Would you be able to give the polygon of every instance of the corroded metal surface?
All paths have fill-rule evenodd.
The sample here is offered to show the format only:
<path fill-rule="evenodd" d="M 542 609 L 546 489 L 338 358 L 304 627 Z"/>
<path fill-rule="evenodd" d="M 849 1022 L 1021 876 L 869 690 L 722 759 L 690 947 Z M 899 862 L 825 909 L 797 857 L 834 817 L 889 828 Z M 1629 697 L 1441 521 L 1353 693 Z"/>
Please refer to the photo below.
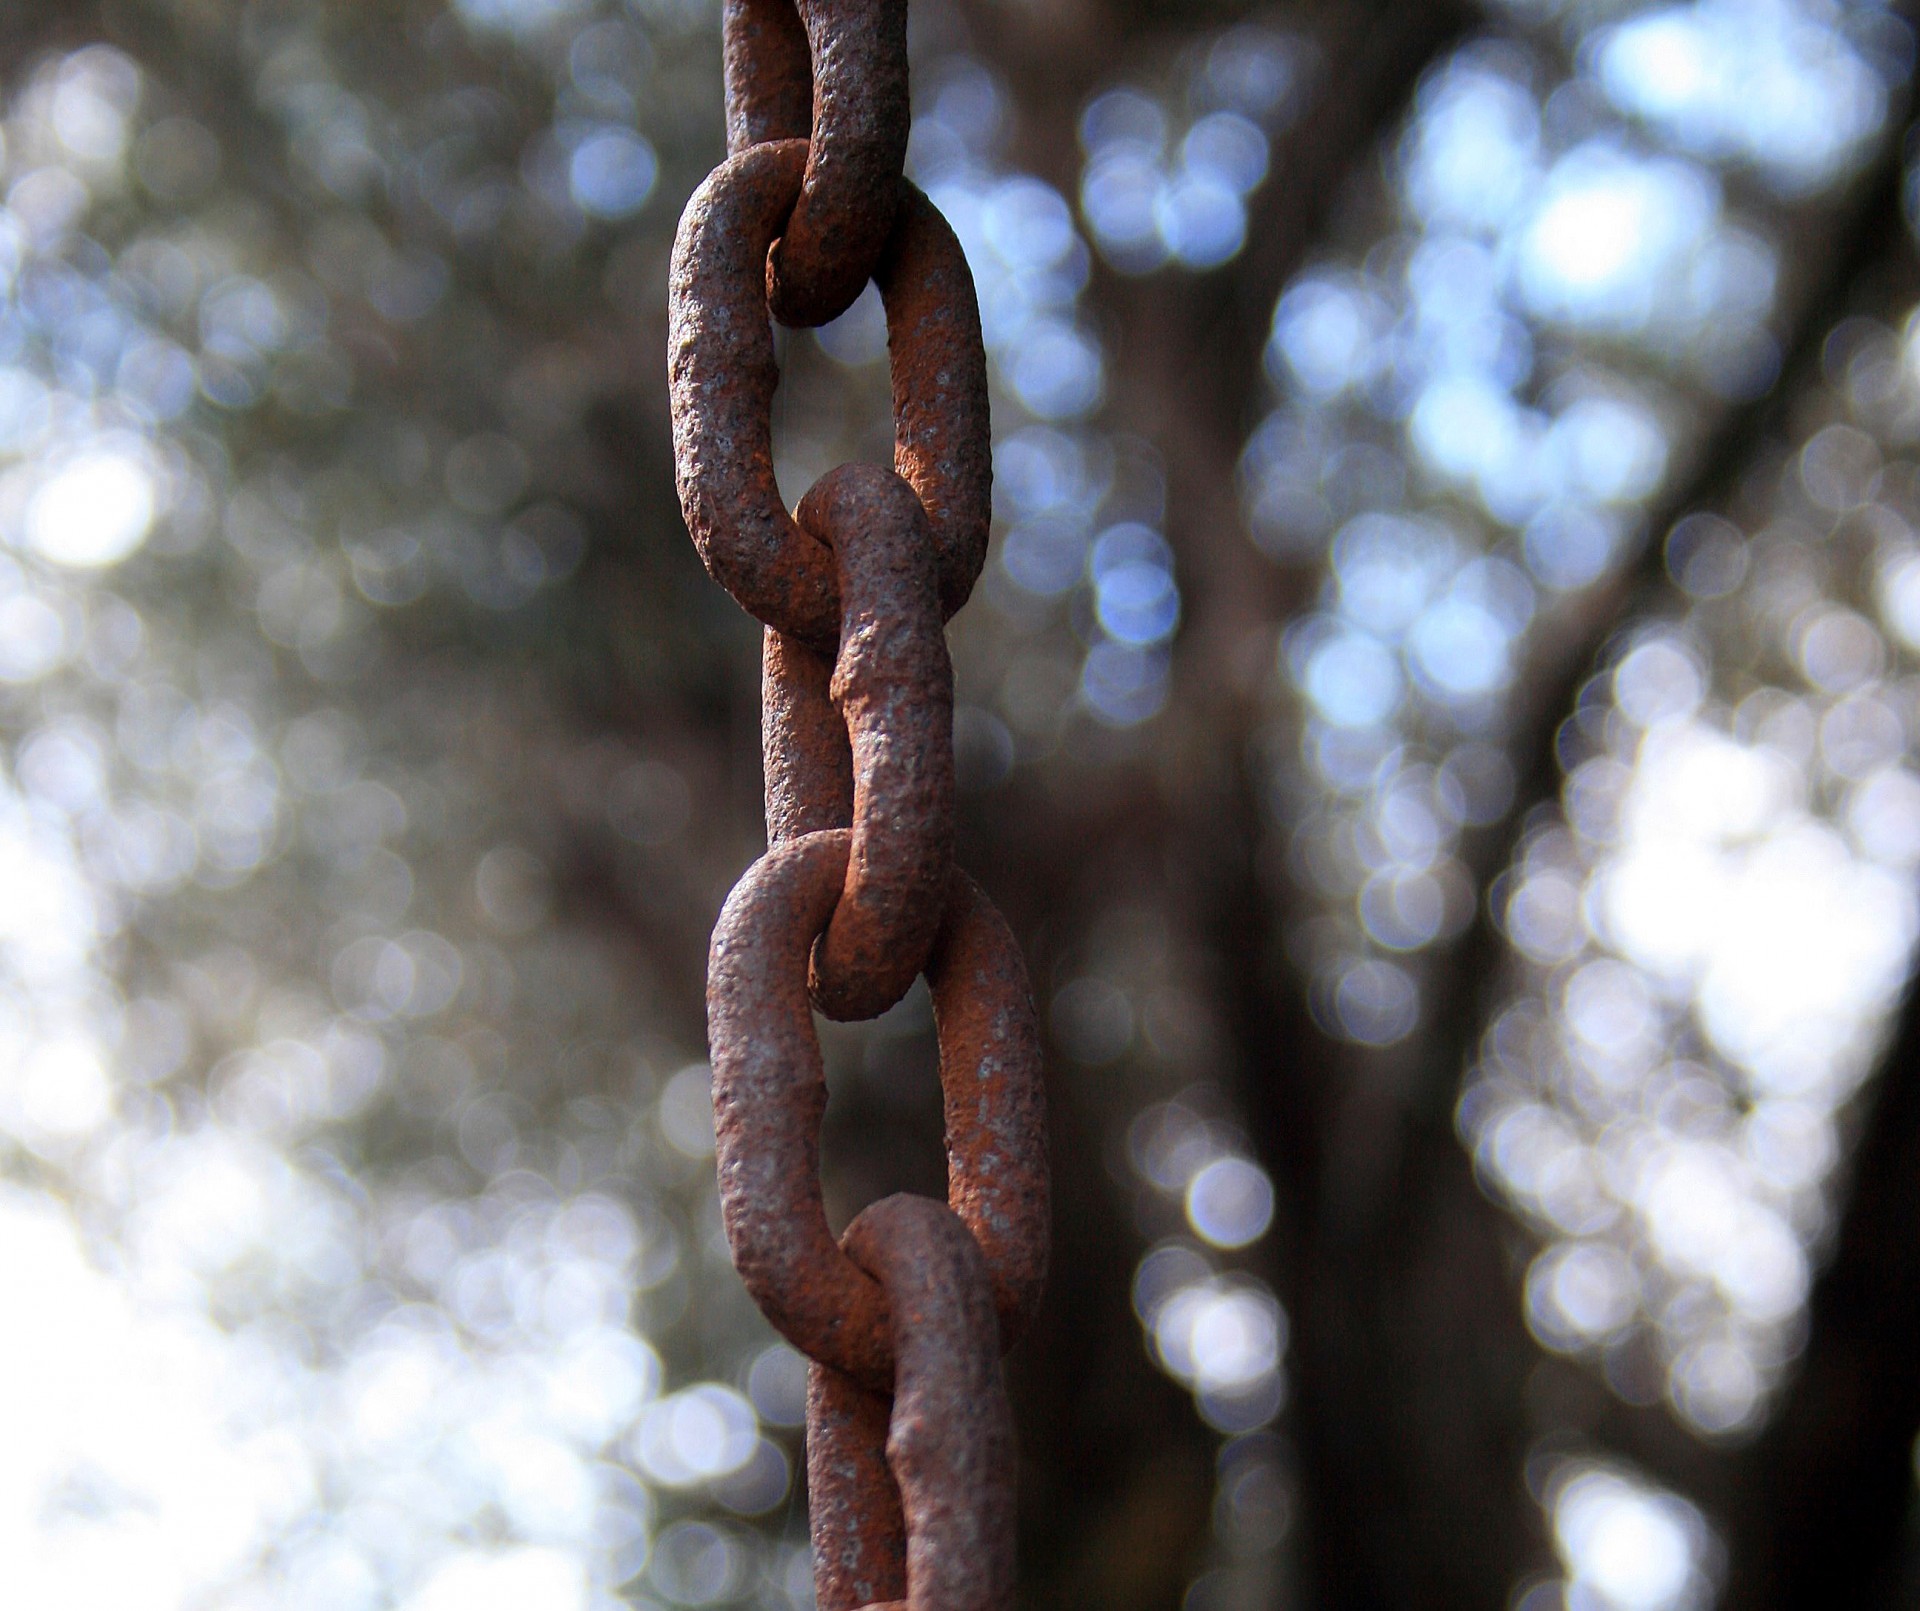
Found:
<path fill-rule="evenodd" d="M 808 952 L 840 897 L 851 834 L 834 830 L 791 839 L 759 860 L 735 886 L 716 925 L 709 960 L 709 1033 L 722 1213 L 735 1262 L 756 1302 L 795 1347 L 878 1391 L 891 1385 L 893 1364 L 885 1296 L 837 1246 L 828 1227 L 818 1179 L 820 1121 L 827 1100 L 824 1073 L 806 986 Z M 999 1334 L 1009 1347 L 1031 1316 L 1044 1280 L 1048 1234 L 1048 1197 L 1038 1037 L 1023 965 L 1004 923 L 975 885 L 955 869 L 929 968 L 939 1030 L 942 1087 L 947 1119 L 949 1203 L 983 1250 Z"/>
<path fill-rule="evenodd" d="M 905 480 L 876 466 L 849 464 L 829 472 L 809 491 L 798 510 L 798 524 L 827 543 L 835 557 L 841 604 L 840 644 L 828 690 L 850 740 L 853 784 L 851 846 L 844 891 L 815 953 L 813 1000 L 831 1018 L 854 1021 L 875 1016 L 898 1002 L 920 972 L 938 928 L 952 857 L 954 781 L 952 668 L 943 632 L 929 523 L 918 498 Z"/>
<path fill-rule="evenodd" d="M 768 260 L 768 303 L 780 322 L 798 326 L 822 324 L 847 310 L 870 278 L 876 255 L 892 229 L 909 134 L 907 0 L 800 0 L 799 10 L 808 34 L 814 70 L 814 99 L 809 161 L 803 191 L 783 236 Z"/>
<path fill-rule="evenodd" d="M 964 604 L 985 562 L 991 513 L 991 441 L 986 367 L 976 292 L 963 251 L 950 225 L 926 196 L 905 180 L 899 222 L 874 271 L 887 313 L 895 434 L 895 470 L 912 486 L 927 511 L 939 557 L 943 613 L 949 618 Z"/>
<path fill-rule="evenodd" d="M 818 1611 L 848 1611 L 857 1607 L 903 1602 L 907 1595 L 906 1524 L 899 1487 L 888 1463 L 886 1444 L 893 1406 L 891 1394 L 868 1391 L 847 1375 L 816 1362 L 810 1365 L 806 1409 L 807 1438 L 806 1457 L 812 1538 L 815 1554 L 815 1597 Z"/>
<path fill-rule="evenodd" d="M 837 830 L 794 839 L 757 861 L 731 892 L 715 929 L 709 955 L 708 1010 L 718 1175 L 723 1218 L 736 1266 L 754 1298 L 776 1328 L 807 1356 L 832 1364 L 878 1391 L 892 1385 L 885 1299 L 879 1287 L 840 1252 L 827 1223 L 818 1180 L 819 1128 L 828 1093 L 806 985 L 808 953 L 839 899 L 851 833 Z"/>
<path fill-rule="evenodd" d="M 762 741 L 767 837 L 771 847 L 803 834 L 851 826 L 853 789 L 851 748 L 846 726 L 833 705 L 830 689 L 833 665 L 802 644 L 770 627 L 763 634 Z"/>
<path fill-rule="evenodd" d="M 873 1205 L 852 1222 L 842 1242 L 851 1257 L 870 1272 L 888 1296 L 897 1366 L 892 1400 L 817 1362 L 809 1373 L 807 1462 L 816 1560 L 816 1601 L 821 1611 L 893 1604 L 944 1611 L 991 1611 L 1010 1604 L 1014 1583 L 1012 1491 L 1005 1474 L 1012 1458 L 1013 1429 L 994 1341 L 990 1277 L 976 1239 L 952 1212 L 927 1199 L 900 1194 Z"/>
<path fill-rule="evenodd" d="M 909 132 L 906 0 L 798 0 L 727 0 L 724 16 L 728 151 L 770 141 L 807 137 L 810 147 L 803 188 L 765 269 L 768 302 L 776 318 L 792 327 L 823 324 L 847 309 L 865 285 L 892 225 Z"/>
<path fill-rule="evenodd" d="M 801 533 L 783 503 L 774 476 L 770 408 L 779 377 L 764 291 L 765 257 L 797 195 L 806 157 L 805 141 L 756 145 L 723 163 L 695 192 L 681 220 L 670 265 L 669 379 L 678 490 L 686 523 L 710 575 L 759 620 L 829 656 L 837 649 L 839 610 L 831 555 L 817 541 Z"/>
<path fill-rule="evenodd" d="M 838 649 L 839 609 L 833 562 L 823 543 L 800 532 L 780 497 L 772 466 L 771 405 L 779 377 L 763 284 L 765 256 L 797 194 L 807 148 L 804 142 L 784 141 L 754 146 L 723 163 L 695 192 L 681 221 L 670 270 L 669 368 L 677 483 L 685 520 L 710 574 L 758 619 L 829 657 Z M 965 601 L 984 561 L 991 504 L 991 459 L 985 362 L 976 300 L 964 256 L 938 209 L 902 179 L 905 202 L 897 230 L 874 266 L 887 308 L 895 403 L 895 469 L 917 493 L 931 527 L 943 613 L 949 617 Z"/>
<path fill-rule="evenodd" d="M 926 1198 L 900 1194 L 870 1206 L 847 1228 L 847 1251 L 879 1281 L 890 1299 L 897 1364 L 885 1456 L 899 1487 L 907 1537 L 907 1604 L 919 1611 L 995 1611 L 1012 1603 L 1014 1579 L 1011 1415 L 1003 1385 L 985 1260 L 975 1238 L 950 1210 Z"/>
<path fill-rule="evenodd" d="M 1037 1310 L 1046 1280 L 1049 1247 L 1050 1199 L 1041 1050 L 1024 961 L 1002 915 L 972 879 L 956 867 L 928 971 L 937 1026 L 951 1205 L 978 1243 L 988 1268 L 1003 1351 L 1016 1343 Z"/>
<path fill-rule="evenodd" d="M 907 130 L 905 0 L 726 0 L 729 156 L 688 203 L 672 258 L 669 358 L 677 478 L 685 518 L 708 571 L 764 624 L 763 733 L 769 851 L 741 878 L 719 918 L 709 956 L 709 1031 L 722 1214 L 738 1270 L 769 1321 L 810 1358 L 808 1456 L 817 1600 L 823 1610 L 1006 1611 L 1014 1594 L 1012 1428 L 998 1360 L 1030 1321 L 1046 1277 L 1049 1204 L 1039 1042 L 1024 965 L 1004 919 L 953 862 L 952 672 L 942 625 L 966 601 L 985 557 L 992 487 L 986 373 L 974 284 L 952 229 L 901 173 Z M 826 1220 L 818 1177 L 820 1124 L 827 1098 L 813 1009 L 851 1020 L 884 1012 L 925 972 L 937 1026 L 948 1160 L 948 1202 L 903 1196 L 869 1207 L 836 1243 Z M 847 307 L 872 276 L 887 314 L 895 427 L 894 469 L 849 465 L 825 475 L 789 515 L 774 481 L 770 411 L 778 376 L 769 313 L 787 323 L 819 323 Z"/>
<path fill-rule="evenodd" d="M 808 138 L 813 109 L 813 77 L 807 33 L 792 0 L 725 0 L 723 11 L 723 40 L 727 146 L 730 155 L 769 141 Z"/>

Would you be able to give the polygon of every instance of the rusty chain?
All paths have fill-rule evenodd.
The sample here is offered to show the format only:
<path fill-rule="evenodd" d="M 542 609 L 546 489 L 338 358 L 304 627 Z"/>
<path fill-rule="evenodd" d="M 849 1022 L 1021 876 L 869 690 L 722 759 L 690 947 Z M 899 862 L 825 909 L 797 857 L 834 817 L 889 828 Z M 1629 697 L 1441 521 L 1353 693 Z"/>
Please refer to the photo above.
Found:
<path fill-rule="evenodd" d="M 709 573 L 763 624 L 763 738 L 769 849 L 732 890 L 712 938 L 707 1002 L 723 1223 L 742 1280 L 776 1329 L 808 1357 L 807 1452 L 816 1594 L 821 1611 L 900 1605 L 919 1611 L 1005 1611 L 1013 1594 L 1013 1433 L 999 1359 L 1033 1316 L 1045 1277 L 1049 1208 L 1039 1044 L 1024 964 L 1003 918 L 953 860 L 952 674 L 943 624 L 964 603 L 985 560 L 991 472 L 986 370 L 974 284 L 953 230 L 903 172 L 909 122 L 905 0 L 726 0 L 724 31 L 729 155 L 688 202 L 671 263 L 669 362 L 677 483 L 686 522 Z M 835 1243 L 825 1216 L 817 1171 L 826 1086 L 812 1008 L 840 1021 L 874 1017 L 896 1003 L 924 971 L 934 999 L 949 1175 L 947 1203 L 901 1194 L 866 1208 Z M 895 434 L 894 469 L 845 464 L 822 477 L 789 515 L 774 482 L 770 408 L 778 377 L 771 321 L 816 326 L 844 313 L 871 279 L 879 285 L 888 328 Z"/>

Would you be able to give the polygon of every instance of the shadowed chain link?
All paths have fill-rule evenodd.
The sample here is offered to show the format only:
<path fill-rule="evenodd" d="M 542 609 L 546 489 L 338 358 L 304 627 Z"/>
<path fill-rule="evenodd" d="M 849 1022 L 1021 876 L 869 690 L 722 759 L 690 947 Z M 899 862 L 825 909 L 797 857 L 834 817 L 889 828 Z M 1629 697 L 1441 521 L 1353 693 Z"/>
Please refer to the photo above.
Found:
<path fill-rule="evenodd" d="M 727 157 L 688 202 L 671 264 L 669 363 L 677 483 L 687 525 L 709 573 L 764 625 L 763 733 L 769 849 L 733 889 L 714 932 L 709 960 L 708 1011 L 721 1206 L 736 1267 L 769 1321 L 811 1360 L 806 1433 L 817 1603 L 824 1610 L 1007 1611 L 1014 1585 L 1012 1427 L 999 1362 L 1037 1308 L 1046 1272 L 1049 1205 L 1039 1041 L 1023 961 L 999 911 L 953 863 L 952 672 L 942 625 L 966 601 L 986 555 L 991 469 L 985 358 L 973 281 L 951 227 L 902 172 L 909 123 L 905 0 L 726 0 Z M 826 1221 L 817 1172 L 826 1087 L 812 1010 L 843 1020 L 871 1018 L 895 1004 L 923 971 L 933 991 L 948 1155 L 948 1202 L 900 1194 L 867 1208 L 836 1242 Z M 815 326 L 841 314 L 873 279 L 887 316 L 895 427 L 894 468 L 845 464 L 820 479 L 790 515 L 774 482 L 770 406 L 779 379 L 770 321 Z"/>

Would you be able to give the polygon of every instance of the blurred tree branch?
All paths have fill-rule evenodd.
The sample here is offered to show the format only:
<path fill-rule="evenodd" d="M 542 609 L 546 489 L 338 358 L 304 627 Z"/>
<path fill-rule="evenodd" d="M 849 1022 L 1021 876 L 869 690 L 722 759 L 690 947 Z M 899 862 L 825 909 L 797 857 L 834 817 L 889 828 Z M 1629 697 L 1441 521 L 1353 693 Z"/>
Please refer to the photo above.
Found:
<path fill-rule="evenodd" d="M 1851 1189 L 1830 1262 L 1813 1287 L 1808 1343 L 1791 1390 L 1761 1435 L 1737 1458 L 1742 1486 L 1729 1522 L 1731 1569 L 1725 1604 L 1765 1611 L 1845 1605 L 1865 1610 L 1911 1603 L 1898 1593 L 1914 1487 L 1914 1441 L 1920 1433 L 1920 1135 L 1920 988 L 1909 994 L 1878 1079 L 1861 1106 Z"/>
<path fill-rule="evenodd" d="M 1484 15 L 1466 0 L 1317 0 L 1282 13 L 1170 0 L 965 1 L 966 27 L 1015 90 L 1017 160 L 1072 195 L 1078 182 L 1077 119 L 1087 97 L 1137 71 L 1151 76 L 1207 29 L 1258 16 L 1298 28 L 1316 52 L 1315 91 L 1276 142 L 1241 255 L 1218 271 L 1129 278 L 1096 263 L 1089 298 L 1109 340 L 1108 402 L 1100 424 L 1163 455 L 1185 609 L 1172 707 L 1147 740 L 1098 734 L 966 808 L 961 847 L 1030 944 L 1039 997 L 1077 968 L 1089 933 L 1119 909 L 1150 913 L 1169 955 L 1191 959 L 1220 1034 L 1211 1050 L 1281 1198 L 1271 1240 L 1246 1257 L 1280 1288 L 1293 1323 L 1291 1419 L 1303 1495 L 1300 1551 L 1313 1604 L 1437 1611 L 1496 1605 L 1548 1556 L 1543 1521 L 1523 1468 L 1543 1428 L 1581 1432 L 1699 1500 L 1729 1531 L 1732 1606 L 1893 1605 L 1920 1394 L 1920 990 L 1910 995 L 1884 1073 L 1862 1101 L 1852 1194 L 1812 1304 L 1808 1350 L 1771 1426 L 1744 1450 L 1703 1445 L 1656 1403 L 1626 1404 L 1584 1368 L 1543 1356 L 1522 1324 L 1518 1275 L 1533 1245 L 1481 1188 L 1452 1120 L 1462 1074 L 1500 982 L 1507 943 L 1484 900 L 1467 937 L 1434 958 L 1431 1025 L 1418 1041 L 1376 1052 L 1341 1043 L 1317 1024 L 1281 940 L 1288 917 L 1257 738 L 1268 724 L 1278 633 L 1323 583 L 1318 566 L 1273 564 L 1248 539 L 1236 478 L 1238 455 L 1264 401 L 1263 356 L 1275 299 L 1328 237 L 1344 202 L 1369 175 L 1426 71 Z M 1049 1603 L 1149 1611 L 1178 1602 L 1210 1536 L 1215 1438 L 1143 1348 L 1129 1294 L 1141 1233 L 1113 1128 L 1160 1091 L 1115 1089 L 1124 1069 L 1066 1070 L 1052 1071 L 1060 1226 L 1053 1297 L 1012 1367 L 1027 1449 L 1023 1552 Z M 663 294 L 652 284 L 627 307 L 610 291 L 620 337 L 582 426 L 593 473 L 567 490 L 595 525 L 585 578 L 544 647 L 581 731 L 672 738 L 711 753 L 705 791 L 730 855 L 751 837 L 759 759 L 749 691 L 754 631 L 706 582 L 678 530 L 659 394 Z M 1481 889 L 1512 859 L 1530 810 L 1559 796 L 1559 734 L 1612 635 L 1669 604 L 1660 533 L 1688 509 L 1736 505 L 1752 464 L 1818 379 L 1826 334 L 1875 277 L 1911 276 L 1900 151 L 1889 141 L 1879 162 L 1794 241 L 1782 383 L 1763 399 L 1718 410 L 1631 573 L 1596 590 L 1521 672 L 1518 807 L 1463 847 Z M 286 139 L 254 98 L 239 28 L 258 12 L 213 1 L 172 10 L 109 1 L 98 6 L 17 8 L 0 19 L 0 51 L 17 64 L 106 35 L 167 66 L 166 91 L 218 130 L 241 189 L 296 240 L 312 200 L 285 179 Z M 663 1019 L 697 1043 L 710 869 L 692 857 L 639 865 L 594 826 L 554 855 L 562 908 L 625 937 L 659 972 Z M 529 342 L 580 337 L 567 291 L 454 266 L 477 305 Z M 414 39 L 399 13 L 335 25 L 369 58 Z M 427 363 L 382 371 L 356 402 L 367 411 L 437 380 Z M 451 77 L 520 71 L 463 45 L 434 62 Z M 634 232 L 626 285 L 663 273 L 664 248 Z M 544 75 L 516 85 L 536 129 L 549 115 Z M 396 69 L 355 59 L 370 81 Z"/>

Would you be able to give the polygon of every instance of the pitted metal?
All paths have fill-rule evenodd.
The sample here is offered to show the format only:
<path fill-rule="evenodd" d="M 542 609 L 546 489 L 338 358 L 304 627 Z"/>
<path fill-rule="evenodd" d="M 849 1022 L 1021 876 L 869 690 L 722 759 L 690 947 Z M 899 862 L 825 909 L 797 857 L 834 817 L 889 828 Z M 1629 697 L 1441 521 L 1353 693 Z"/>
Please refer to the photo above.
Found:
<path fill-rule="evenodd" d="M 892 1394 L 867 1390 L 847 1375 L 814 1361 L 808 1369 L 806 1458 L 817 1611 L 848 1611 L 855 1607 L 905 1605 L 907 1594 L 906 1520 L 899 1485 L 887 1460 L 887 1438 L 893 1405 Z"/>
<path fill-rule="evenodd" d="M 909 485 L 891 473 L 868 465 L 845 465 L 820 479 L 798 510 L 801 528 L 823 535 L 835 553 L 842 603 L 841 643 L 828 690 L 850 739 L 853 783 L 852 836 L 845 890 L 815 951 L 811 994 L 821 1012 L 842 1021 L 875 1017 L 899 1001 L 923 966 L 939 923 L 952 852 L 954 782 L 952 669 L 941 624 L 926 516 Z"/>
<path fill-rule="evenodd" d="M 807 140 L 812 128 L 814 88 L 809 39 L 793 0 L 725 0 L 722 25 L 727 139 L 728 154 L 736 154 L 758 144 L 793 139 Z"/>
<path fill-rule="evenodd" d="M 727 0 L 725 15 L 729 156 L 688 202 L 672 260 L 669 359 L 677 480 L 686 521 L 708 571 L 764 624 L 763 735 L 769 848 L 728 897 L 710 946 L 708 1007 L 721 1209 L 737 1268 L 769 1321 L 812 1360 L 807 1421 L 816 1596 L 822 1610 L 1008 1611 L 1014 1586 L 1012 1428 L 998 1360 L 1031 1320 L 1045 1282 L 1049 1205 L 1039 1038 L 1024 966 L 1007 925 L 982 891 L 953 865 L 952 671 L 941 627 L 965 602 L 985 558 L 992 486 L 986 372 L 975 287 L 952 228 L 901 172 L 908 130 L 904 0 Z M 932 989 L 949 1162 L 947 1203 L 907 1196 L 872 1205 L 836 1241 L 826 1221 L 817 1169 L 826 1086 L 812 1014 L 865 1019 L 893 1005 L 923 971 Z M 774 482 L 770 404 L 779 378 L 770 323 L 819 324 L 849 306 L 871 276 L 887 314 L 895 428 L 894 468 L 848 465 L 824 475 L 790 515 Z"/>
<path fill-rule="evenodd" d="M 987 1266 L 975 1237 L 953 1212 L 928 1198 L 902 1194 L 875 1203 L 854 1220 L 843 1239 L 848 1253 L 881 1284 L 890 1301 L 896 1369 L 885 1456 L 898 1485 L 906 1526 L 906 1604 L 915 1611 L 994 1611 L 1011 1604 L 1014 1591 L 1013 1430 L 1001 1372 Z"/>
<path fill-rule="evenodd" d="M 809 149 L 803 187 L 765 267 L 768 305 L 779 322 L 795 327 L 824 324 L 846 310 L 861 292 L 892 226 L 909 133 L 906 0 L 797 0 L 728 0 L 723 19 L 730 153 L 773 140 L 805 138 Z"/>
<path fill-rule="evenodd" d="M 952 1212 L 925 1198 L 899 1194 L 872 1205 L 849 1226 L 842 1245 L 886 1290 L 898 1363 L 892 1403 L 829 1366 L 813 1363 L 809 1373 L 807 1462 L 816 1560 L 816 1602 L 821 1611 L 849 1611 L 858 1607 L 993 1611 L 1011 1604 L 1014 1586 L 1012 1489 L 1004 1474 L 1012 1458 L 1012 1422 L 992 1335 L 989 1281 L 978 1243 Z"/>
<path fill-rule="evenodd" d="M 681 221 L 670 272 L 669 373 L 678 491 L 687 524 L 709 573 L 758 619 L 830 658 L 838 648 L 840 614 L 833 560 L 822 543 L 801 532 L 780 497 L 774 474 L 770 407 L 779 378 L 763 283 L 765 257 L 798 193 L 807 146 L 793 141 L 754 146 L 723 163 L 694 194 Z M 984 561 L 991 508 L 991 457 L 985 360 L 975 293 L 958 242 L 931 202 L 901 179 L 905 201 L 897 229 L 874 264 L 887 310 L 895 405 L 895 469 L 917 494 L 931 527 L 943 614 L 950 617 L 965 601 Z"/>
<path fill-rule="evenodd" d="M 824 1072 L 806 987 L 807 954 L 841 896 L 851 833 L 835 830 L 800 836 L 768 852 L 735 886 L 716 925 L 709 962 L 709 1031 L 722 1214 L 736 1264 L 762 1311 L 795 1347 L 877 1391 L 891 1386 L 894 1361 L 884 1293 L 836 1244 L 827 1223 L 818 1178 L 820 1120 L 827 1102 Z M 1010 1347 L 1032 1316 L 1044 1282 L 1049 1209 L 1038 1035 L 1023 965 L 1002 919 L 972 881 L 954 869 L 928 970 L 934 1000 L 947 1128 L 949 1204 L 982 1248 L 998 1335 Z"/>
<path fill-rule="evenodd" d="M 817 655 L 804 644 L 769 627 L 763 633 L 762 690 L 762 746 L 767 837 L 771 848 L 804 834 L 851 826 L 853 792 L 851 747 L 847 728 L 831 699 L 832 662 Z"/>

